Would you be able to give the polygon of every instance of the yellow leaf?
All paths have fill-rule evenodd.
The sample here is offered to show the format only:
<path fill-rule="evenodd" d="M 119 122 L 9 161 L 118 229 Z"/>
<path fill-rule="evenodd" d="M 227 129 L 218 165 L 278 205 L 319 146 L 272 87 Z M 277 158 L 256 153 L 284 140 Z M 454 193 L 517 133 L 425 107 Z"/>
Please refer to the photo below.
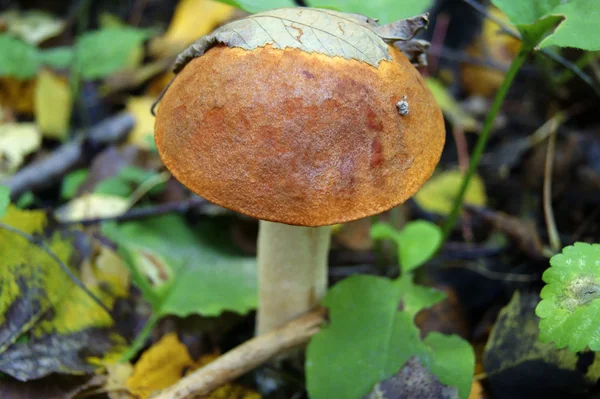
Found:
<path fill-rule="evenodd" d="M 0 77 L 0 104 L 6 108 L 11 109 L 18 113 L 29 114 L 33 114 L 34 110 L 34 98 L 35 80 L 18 80 L 14 78 L 6 77 Z"/>
<path fill-rule="evenodd" d="M 128 101 L 126 107 L 127 111 L 131 113 L 134 117 L 136 122 L 134 127 L 129 136 L 128 141 L 130 143 L 145 149 L 149 149 L 154 136 L 154 117 L 151 113 L 151 107 L 156 98 L 143 96 L 144 97 L 131 97 Z"/>
<path fill-rule="evenodd" d="M 207 34 L 214 30 L 217 26 L 230 19 L 236 8 L 216 1 L 210 0 L 180 0 L 176 9 L 174 16 L 168 29 L 164 36 L 157 39 L 151 44 L 151 50 L 154 55 L 165 56 L 173 55 L 178 53 L 198 38 Z"/>
<path fill-rule="evenodd" d="M 185 370 L 195 365 L 194 362 L 190 356 L 186 347 L 179 340 L 175 333 L 171 333 L 164 336 L 160 341 L 144 352 L 136 364 L 132 376 L 126 380 L 126 385 L 130 392 L 142 399 L 148 398 L 153 392 L 167 388 L 177 382 L 184 374 Z"/>
<path fill-rule="evenodd" d="M 466 50 L 468 54 L 477 58 L 484 60 L 489 60 L 507 68 L 510 64 L 517 53 L 520 46 L 519 40 L 501 32 L 501 28 L 491 18 L 485 18 L 483 24 L 482 31 L 479 37 Z M 499 87 L 504 78 L 504 72 L 494 69 L 479 65 L 471 64 L 463 64 L 461 67 L 461 72 L 464 88 L 470 94 L 474 94 L 489 97 L 493 95 Z M 507 16 L 495 7 L 489 6 L 488 11 L 492 17 L 501 21 L 513 28 Z"/>
<path fill-rule="evenodd" d="M 46 137 L 58 139 L 64 139 L 68 132 L 72 106 L 72 96 L 71 89 L 66 78 L 61 77 L 45 69 L 39 73 L 35 90 L 35 118 L 39 128 Z"/>
<path fill-rule="evenodd" d="M 417 204 L 425 210 L 443 215 L 448 215 L 452 208 L 453 202 L 459 191 L 463 176 L 462 172 L 457 171 L 448 171 L 437 174 L 424 184 L 420 190 L 414 197 Z M 464 198 L 464 202 L 476 206 L 484 206 L 487 200 L 483 181 L 479 176 L 475 175 L 471 180 Z"/>
<path fill-rule="evenodd" d="M 23 163 L 25 156 L 37 150 L 41 144 L 41 135 L 34 123 L 7 123 L 5 124 L 0 124 L 0 180 L 8 177 L 18 170 L 19 166 Z"/>
<path fill-rule="evenodd" d="M 439 80 L 432 78 L 426 78 L 427 85 L 433 94 L 438 104 L 446 117 L 452 125 L 463 129 L 467 131 L 476 131 L 479 127 L 479 122 L 473 117 L 465 112 L 460 106 L 452 95 L 448 91 Z"/>
<path fill-rule="evenodd" d="M 72 200 L 56 210 L 55 215 L 58 220 L 64 222 L 73 222 L 81 220 L 96 218 L 117 216 L 122 214 L 128 209 L 130 205 L 128 200 L 118 196 L 102 194 L 85 194 Z"/>
<path fill-rule="evenodd" d="M 108 377 L 103 387 L 110 399 L 136 399 L 127 391 L 126 382 L 133 372 L 133 366 L 129 362 L 125 363 L 117 363 L 106 366 L 107 377 Z"/>

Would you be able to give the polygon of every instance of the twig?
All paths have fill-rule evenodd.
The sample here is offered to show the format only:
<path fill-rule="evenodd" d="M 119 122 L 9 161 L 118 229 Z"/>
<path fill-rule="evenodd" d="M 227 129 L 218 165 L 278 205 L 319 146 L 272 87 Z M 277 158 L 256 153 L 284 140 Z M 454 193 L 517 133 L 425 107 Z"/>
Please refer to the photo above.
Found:
<path fill-rule="evenodd" d="M 6 224 L 0 221 L 0 228 L 7 230 L 24 238 L 34 245 L 38 246 L 48 254 L 60 267 L 76 285 L 81 289 L 112 318 L 110 311 L 102 301 L 84 285 L 84 283 L 75 276 L 71 271 L 53 251 L 43 242 L 37 239 L 33 236 L 12 226 Z"/>
<path fill-rule="evenodd" d="M 196 196 L 192 198 L 184 201 L 175 202 L 171 202 L 159 205 L 131 209 L 123 214 L 115 216 L 69 221 L 59 222 L 63 225 L 78 224 L 84 226 L 98 224 L 103 222 L 112 221 L 120 222 L 132 220 L 136 220 L 151 217 L 158 216 L 170 213 L 184 213 L 194 207 L 207 203 L 207 201 L 203 198 Z"/>
<path fill-rule="evenodd" d="M 581 70 L 578 66 L 561 56 L 546 49 L 540 49 L 540 53 L 568 69 L 589 86 L 600 97 L 600 88 L 596 85 L 591 77 Z M 489 13 L 485 7 L 474 0 L 462 0 L 464 1 L 478 12 L 495 23 L 500 26 L 504 33 L 521 40 L 521 36 L 520 33 L 507 26 L 503 21 Z"/>
<path fill-rule="evenodd" d="M 543 207 L 550 247 L 553 251 L 558 252 L 561 247 L 560 238 L 557 230 L 551 202 L 552 198 L 551 190 L 552 184 L 552 175 L 555 150 L 556 137 L 559 125 L 563 118 L 563 117 L 552 118 L 553 123 L 550 128 L 550 135 L 548 140 L 548 144 L 545 163 L 543 189 Z"/>
<path fill-rule="evenodd" d="M 319 331 L 321 325 L 325 319 L 325 309 L 317 309 L 288 323 L 280 328 L 252 339 L 226 353 L 204 367 L 185 377 L 176 384 L 157 395 L 153 399 L 179 399 L 190 398 L 208 394 L 220 386 L 242 375 L 269 360 L 294 348 L 307 343 L 311 337 Z"/>
<path fill-rule="evenodd" d="M 64 144 L 47 157 L 31 164 L 22 169 L 9 179 L 0 183 L 8 186 L 13 200 L 29 190 L 38 190 L 51 185 L 57 181 L 93 151 L 108 144 L 121 141 L 135 124 L 135 120 L 130 113 L 122 113 L 105 120 L 82 134 L 70 143 Z"/>
<path fill-rule="evenodd" d="M 472 261 L 467 262 L 461 262 L 460 264 L 453 266 L 470 270 L 483 276 L 491 280 L 495 280 L 507 282 L 530 282 L 539 280 L 539 274 L 527 274 L 511 273 L 499 272 L 488 269 L 485 265 L 480 262 Z"/>

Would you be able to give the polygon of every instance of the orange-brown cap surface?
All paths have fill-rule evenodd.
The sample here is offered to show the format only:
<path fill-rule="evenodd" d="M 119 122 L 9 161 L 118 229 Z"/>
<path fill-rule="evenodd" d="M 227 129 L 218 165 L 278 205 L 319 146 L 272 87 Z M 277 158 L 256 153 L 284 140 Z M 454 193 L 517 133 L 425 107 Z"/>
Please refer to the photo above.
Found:
<path fill-rule="evenodd" d="M 363 62 L 291 49 L 280 50 L 267 46 L 249 50 L 218 45 L 185 66 L 166 93 L 159 106 L 155 128 L 155 139 L 162 160 L 175 177 L 197 194 L 217 204 L 256 218 L 295 225 L 318 226 L 350 221 L 385 211 L 411 197 L 430 176 L 439 160 L 445 140 L 444 124 L 441 112 L 421 76 L 401 52 L 390 46 L 392 61 L 382 60 L 377 68 Z M 401 116 L 397 104 L 405 97 L 409 113 Z"/>

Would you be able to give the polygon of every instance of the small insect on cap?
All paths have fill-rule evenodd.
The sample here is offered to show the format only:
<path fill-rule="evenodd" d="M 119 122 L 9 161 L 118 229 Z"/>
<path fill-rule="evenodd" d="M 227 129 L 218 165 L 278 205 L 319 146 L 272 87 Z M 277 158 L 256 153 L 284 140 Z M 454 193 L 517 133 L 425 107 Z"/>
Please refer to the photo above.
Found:
<path fill-rule="evenodd" d="M 175 177 L 197 194 L 217 204 L 259 219 L 295 225 L 318 226 L 350 221 L 385 211 L 411 197 L 430 176 L 439 160 L 445 140 L 444 124 L 441 112 L 421 76 L 402 51 L 387 43 L 399 41 L 420 61 L 424 58 L 413 49 L 426 47 L 426 43 L 411 38 L 428 23 L 425 15 L 383 26 L 364 16 L 307 8 L 270 10 L 232 22 L 201 38 L 179 56 L 175 69 L 178 73 L 161 101 L 156 118 L 155 139 L 162 160 Z"/>

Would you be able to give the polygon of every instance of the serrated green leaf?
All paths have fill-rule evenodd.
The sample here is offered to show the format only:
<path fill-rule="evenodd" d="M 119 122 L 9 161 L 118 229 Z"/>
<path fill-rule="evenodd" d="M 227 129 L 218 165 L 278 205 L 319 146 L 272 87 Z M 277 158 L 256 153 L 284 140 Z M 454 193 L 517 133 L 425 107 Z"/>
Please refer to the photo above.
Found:
<path fill-rule="evenodd" d="M 514 25 L 534 25 L 538 20 L 547 15 L 559 4 L 561 0 L 540 0 L 532 1 L 510 0 L 492 0 L 492 3 L 506 14 Z"/>
<path fill-rule="evenodd" d="M 13 77 L 21 79 L 26 79 L 35 76 L 40 64 L 39 54 L 37 48 L 31 45 L 14 38 L 8 34 L 0 34 L 0 76 L 4 76 Z"/>
<path fill-rule="evenodd" d="M 375 19 L 379 19 L 381 23 L 388 23 L 413 16 L 424 12 L 433 6 L 433 0 L 377 0 L 366 2 L 362 0 L 308 0 L 309 5 L 313 7 L 332 9 L 344 12 L 361 14 Z"/>
<path fill-rule="evenodd" d="M 371 276 L 353 276 L 334 286 L 326 297 L 323 303 L 329 308 L 330 324 L 313 337 L 308 347 L 306 366 L 308 392 L 312 399 L 326 399 L 335 398 L 358 399 L 369 393 L 375 384 L 386 379 L 398 371 L 410 357 L 415 356 L 425 365 L 443 374 L 437 376 L 443 383 L 455 386 L 457 381 L 463 386 L 466 379 L 472 377 L 472 366 L 468 371 L 464 365 L 474 364 L 471 351 L 467 353 L 463 344 L 457 345 L 456 339 L 444 340 L 437 337 L 429 338 L 434 347 L 430 347 L 420 340 L 419 331 L 408 312 L 398 312 L 398 305 L 401 295 L 394 282 L 383 278 Z M 452 359 L 451 365 L 443 365 L 450 357 L 451 345 L 457 350 L 451 354 L 462 359 Z M 459 386 L 462 390 L 461 397 L 467 399 L 469 390 Z M 448 371 L 448 369 L 459 362 L 454 374 Z"/>
<path fill-rule="evenodd" d="M 180 216 L 171 215 L 141 221 L 118 224 L 107 223 L 102 231 L 128 253 L 129 263 L 146 281 L 151 293 L 147 292 L 148 300 L 154 303 L 154 311 L 159 315 L 173 314 L 183 317 L 195 313 L 207 316 L 216 316 L 226 310 L 244 314 L 257 306 L 256 263 L 254 258 L 240 256 L 227 244 L 226 233 L 213 222 L 205 221 L 193 229 L 189 228 Z"/>
<path fill-rule="evenodd" d="M 293 0 L 228 0 L 217 0 L 223 3 L 231 5 L 244 10 L 251 13 L 255 13 L 264 11 L 272 9 L 292 7 L 295 7 L 296 5 Z"/>
<path fill-rule="evenodd" d="M 376 223 L 371 230 L 371 235 L 373 239 L 390 239 L 396 242 L 398 250 L 398 258 L 400 263 L 401 271 L 407 273 L 422 265 L 434 255 L 441 243 L 442 235 L 440 228 L 436 225 L 426 221 L 415 221 L 407 224 L 400 233 L 388 224 L 382 223 Z"/>
<path fill-rule="evenodd" d="M 43 50 L 40 51 L 40 60 L 43 65 L 49 66 L 55 69 L 67 69 L 71 64 L 73 60 L 74 55 L 74 51 L 72 47 L 63 46 L 65 47 L 59 47 Z"/>
<path fill-rule="evenodd" d="M 65 176 L 62 183 L 61 188 L 61 198 L 68 200 L 73 198 L 76 194 L 79 188 L 85 181 L 89 175 L 89 170 L 85 169 L 80 169 L 72 172 Z"/>
<path fill-rule="evenodd" d="M 75 51 L 75 64 L 83 79 L 99 79 L 118 71 L 127 67 L 135 67 L 141 61 L 142 53 L 142 43 L 152 35 L 153 31 L 139 29 L 128 27 L 115 27 L 86 33 L 79 38 L 76 44 Z"/>
<path fill-rule="evenodd" d="M 557 347 L 562 348 L 568 346 L 571 351 L 579 351 L 588 346 L 595 351 L 600 350 L 600 331 L 598 327 L 600 320 L 600 244 L 575 243 L 574 245 L 565 247 L 561 253 L 552 257 L 550 261 L 551 267 L 544 272 L 543 279 L 546 284 L 541 293 L 542 300 L 536 308 L 536 314 L 542 319 L 540 323 L 540 341 L 545 342 L 554 342 Z"/>

